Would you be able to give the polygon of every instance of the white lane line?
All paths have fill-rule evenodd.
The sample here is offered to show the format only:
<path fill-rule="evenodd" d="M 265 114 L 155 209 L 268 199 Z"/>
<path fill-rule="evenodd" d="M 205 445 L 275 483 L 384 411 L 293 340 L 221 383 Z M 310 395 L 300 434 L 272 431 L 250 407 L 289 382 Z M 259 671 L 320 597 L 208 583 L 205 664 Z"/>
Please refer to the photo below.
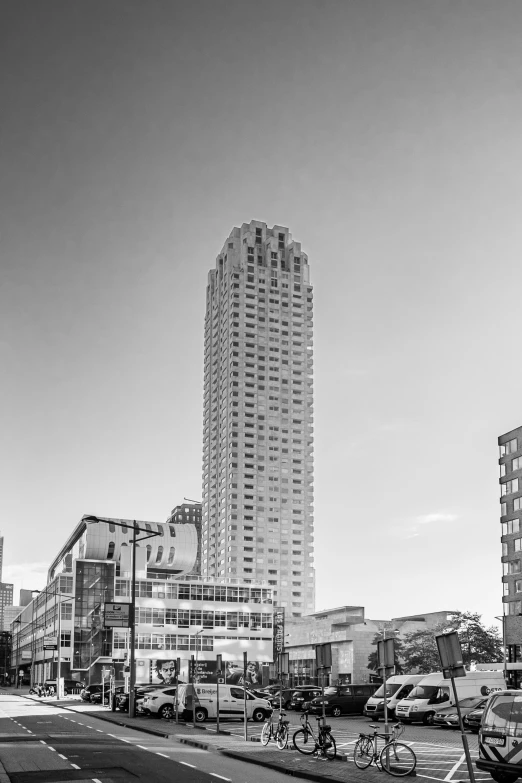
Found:
<path fill-rule="evenodd" d="M 228 778 L 220 775 L 216 773 L 209 773 L 210 775 L 225 781 L 228 781 L 228 783 L 231 783 L 231 779 Z"/>
<path fill-rule="evenodd" d="M 98 779 L 92 779 L 93 783 L 100 783 L 102 782 Z"/>
<path fill-rule="evenodd" d="M 96 729 L 96 731 L 99 731 L 97 732 L 103 733 L 103 731 L 99 729 Z"/>
<path fill-rule="evenodd" d="M 80 769 L 81 768 L 77 765 L 73 763 L 71 763 L 71 766 L 76 769 Z"/>
<path fill-rule="evenodd" d="M 121 738 L 117 738 L 124 742 L 128 744 L 132 744 L 131 741 Z"/>
<path fill-rule="evenodd" d="M 142 749 L 147 750 L 147 747 L 140 745 L 138 745 L 136 746 Z"/>
<path fill-rule="evenodd" d="M 183 761 L 179 761 L 180 764 L 193 768 L 196 768 L 196 766 L 192 764 Z"/>
<path fill-rule="evenodd" d="M 48 746 L 48 748 L 52 751 L 56 752 L 56 749 L 51 746 Z"/>
<path fill-rule="evenodd" d="M 156 752 L 156 755 L 163 756 L 161 757 L 169 758 L 168 756 L 162 753 L 158 752 Z"/>
<path fill-rule="evenodd" d="M 465 759 L 465 754 L 463 753 L 444 778 L 444 781 L 450 781 L 454 772 L 455 772 Z"/>
<path fill-rule="evenodd" d="M 45 745 L 47 744 L 46 741 L 40 740 L 40 743 Z"/>
<path fill-rule="evenodd" d="M 58 756 L 65 760 L 67 760 L 67 757 L 64 755 L 59 753 L 58 755 L 60 755 Z"/>
<path fill-rule="evenodd" d="M 431 776 L 419 774 L 416 775 L 419 777 L 420 777 L 432 780 L 439 781 L 439 783 L 440 783 L 441 779 L 442 778 L 439 778 Z"/>

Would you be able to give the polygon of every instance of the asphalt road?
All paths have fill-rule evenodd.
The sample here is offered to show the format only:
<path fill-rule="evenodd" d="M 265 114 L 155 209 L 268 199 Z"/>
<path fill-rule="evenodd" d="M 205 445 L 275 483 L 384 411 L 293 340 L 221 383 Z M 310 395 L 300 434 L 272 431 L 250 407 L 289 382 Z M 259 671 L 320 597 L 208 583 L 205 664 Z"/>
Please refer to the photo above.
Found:
<path fill-rule="evenodd" d="M 13 783 L 64 783 L 68 781 L 94 781 L 100 783 L 171 783 L 173 778 L 184 783 L 216 783 L 220 780 L 238 783 L 288 783 L 288 778 L 282 774 L 214 753 L 174 742 L 172 738 L 164 739 L 101 721 L 88 714 L 75 714 L 63 709 L 16 696 L 0 696 L 0 759 Z"/>

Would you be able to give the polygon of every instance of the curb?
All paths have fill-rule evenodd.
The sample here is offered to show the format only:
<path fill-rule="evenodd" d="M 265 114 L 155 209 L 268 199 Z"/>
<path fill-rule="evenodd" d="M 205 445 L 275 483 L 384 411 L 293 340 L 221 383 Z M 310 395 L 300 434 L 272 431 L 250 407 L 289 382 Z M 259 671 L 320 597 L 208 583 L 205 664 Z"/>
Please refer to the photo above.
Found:
<path fill-rule="evenodd" d="M 236 751 L 219 750 L 219 752 L 224 756 L 256 765 L 282 773 L 291 776 L 313 781 L 320 783 L 333 783 L 334 779 L 330 776 L 322 775 L 304 770 L 287 768 L 272 762 L 264 762 L 260 759 L 251 758 L 248 754 L 243 755 Z"/>

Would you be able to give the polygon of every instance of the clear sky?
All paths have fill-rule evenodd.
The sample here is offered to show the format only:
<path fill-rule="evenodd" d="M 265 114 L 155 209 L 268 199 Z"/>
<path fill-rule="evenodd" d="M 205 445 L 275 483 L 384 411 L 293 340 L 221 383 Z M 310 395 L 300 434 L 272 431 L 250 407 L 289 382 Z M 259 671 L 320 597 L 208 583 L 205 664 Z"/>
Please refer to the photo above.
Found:
<path fill-rule="evenodd" d="M 13 0 L 3 8 L 0 54 L 0 263 L 1 458 L 0 527 L 5 537 L 4 578 L 27 588 L 42 588 L 45 568 L 83 513 L 161 521 L 182 498 L 201 498 L 203 328 L 207 274 L 232 227 L 255 219 L 287 226 L 309 256 L 315 293 L 315 416 L 317 609 L 360 603 L 375 620 L 439 609 L 472 609 L 489 623 L 502 612 L 497 435 L 522 424 L 517 307 L 521 288 L 522 4 L 517 0 L 207 0 L 93 0 L 89 2 Z"/>

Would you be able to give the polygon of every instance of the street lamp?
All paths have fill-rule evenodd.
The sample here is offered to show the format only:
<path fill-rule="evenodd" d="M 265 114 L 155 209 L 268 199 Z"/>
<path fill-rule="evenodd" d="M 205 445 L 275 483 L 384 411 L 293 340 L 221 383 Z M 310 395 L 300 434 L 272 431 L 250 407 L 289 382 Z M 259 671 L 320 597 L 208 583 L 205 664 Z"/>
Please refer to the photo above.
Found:
<path fill-rule="evenodd" d="M 192 677 L 192 684 L 193 688 L 192 699 L 192 704 L 193 722 L 195 725 L 195 694 L 194 685 L 196 678 L 197 674 L 198 660 L 198 636 L 203 633 L 204 629 L 202 626 L 199 631 L 196 632 L 194 636 L 195 640 L 195 661 L 193 666 Z"/>
<path fill-rule="evenodd" d="M 130 662 L 129 705 L 129 717 L 134 717 L 135 701 L 135 685 L 136 681 L 135 662 L 135 631 L 136 585 L 136 545 L 138 541 L 142 541 L 157 536 L 161 536 L 163 533 L 150 531 L 139 527 L 138 523 L 134 519 L 132 526 L 134 534 L 131 540 L 132 548 L 131 594 L 130 617 Z M 81 518 L 85 522 L 112 524 L 128 530 L 129 525 L 112 520 L 101 519 L 93 515 L 89 515 Z M 137 533 L 145 533 L 147 534 L 137 539 Z"/>

